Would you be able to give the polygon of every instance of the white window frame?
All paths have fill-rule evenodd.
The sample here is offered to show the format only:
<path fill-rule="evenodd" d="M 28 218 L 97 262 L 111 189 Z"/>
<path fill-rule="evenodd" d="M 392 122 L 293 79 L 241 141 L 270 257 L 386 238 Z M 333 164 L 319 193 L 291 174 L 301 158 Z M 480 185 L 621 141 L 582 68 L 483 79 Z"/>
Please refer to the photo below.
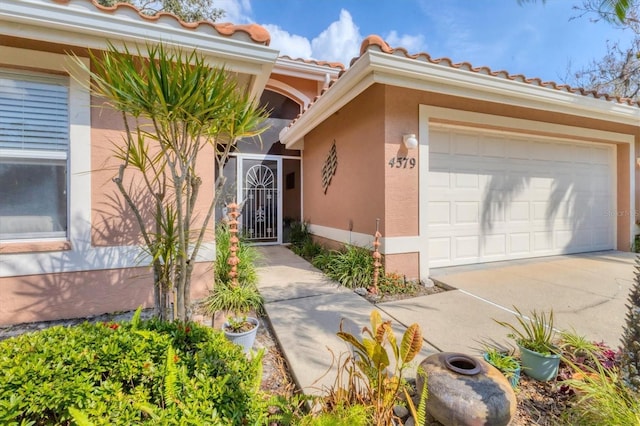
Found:
<path fill-rule="evenodd" d="M 89 86 L 90 77 L 88 72 L 77 65 L 67 55 L 5 46 L 0 46 L 0 67 L 35 73 L 68 76 L 69 92 L 68 116 L 69 120 L 69 140 L 67 176 L 68 187 L 67 202 L 67 216 L 68 224 L 66 241 L 67 249 L 49 250 L 46 245 L 52 241 L 39 239 L 12 241 L 0 241 L 0 277 L 63 272 L 78 270 L 101 269 L 93 266 L 103 258 L 91 248 L 91 118 Z M 37 249 L 40 243 L 45 243 L 43 252 Z M 83 59 L 84 65 L 89 66 L 89 59 Z"/>
<path fill-rule="evenodd" d="M 43 241 L 67 240 L 69 236 L 69 195 L 70 191 L 69 184 L 69 121 L 69 77 L 55 74 L 38 73 L 34 72 L 4 68 L 0 65 L 0 77 L 23 82 L 30 82 L 48 84 L 55 86 L 63 86 L 66 90 L 66 101 L 67 115 L 63 124 L 67 129 L 67 138 L 61 149 L 34 149 L 30 150 L 7 148 L 0 147 L 0 159 L 9 163 L 13 160 L 17 163 L 27 163 L 36 159 L 36 164 L 44 164 L 49 163 L 53 165 L 65 164 L 65 220 L 64 231 L 20 233 L 0 235 L 0 240 L 4 242 Z"/>

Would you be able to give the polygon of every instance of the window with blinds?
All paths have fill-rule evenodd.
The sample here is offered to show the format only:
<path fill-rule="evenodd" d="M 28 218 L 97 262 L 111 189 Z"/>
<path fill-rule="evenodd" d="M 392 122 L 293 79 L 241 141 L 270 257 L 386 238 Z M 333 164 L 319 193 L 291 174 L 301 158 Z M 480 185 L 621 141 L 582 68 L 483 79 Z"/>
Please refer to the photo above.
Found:
<path fill-rule="evenodd" d="M 69 97 L 68 78 L 18 72 L 0 69 L 0 240 L 12 240 L 62 238 L 67 236 L 67 181 L 69 138 Z"/>

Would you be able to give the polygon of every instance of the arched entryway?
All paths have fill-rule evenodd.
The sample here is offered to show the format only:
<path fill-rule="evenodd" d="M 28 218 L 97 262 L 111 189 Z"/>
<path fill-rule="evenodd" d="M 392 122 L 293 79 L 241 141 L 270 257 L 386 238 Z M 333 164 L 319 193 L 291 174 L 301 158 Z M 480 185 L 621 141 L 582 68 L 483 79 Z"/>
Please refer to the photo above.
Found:
<path fill-rule="evenodd" d="M 271 112 L 268 121 L 269 129 L 258 138 L 241 141 L 225 166 L 224 173 L 227 178 L 227 182 L 219 199 L 218 218 L 222 217 L 225 205 L 234 199 L 241 205 L 240 230 L 246 239 L 257 244 L 280 244 L 289 242 L 289 231 L 291 223 L 302 220 L 301 174 L 302 170 L 300 151 L 287 149 L 279 141 L 279 134 L 300 112 L 300 105 L 291 99 L 277 92 L 265 90 L 261 98 L 261 104 Z"/>

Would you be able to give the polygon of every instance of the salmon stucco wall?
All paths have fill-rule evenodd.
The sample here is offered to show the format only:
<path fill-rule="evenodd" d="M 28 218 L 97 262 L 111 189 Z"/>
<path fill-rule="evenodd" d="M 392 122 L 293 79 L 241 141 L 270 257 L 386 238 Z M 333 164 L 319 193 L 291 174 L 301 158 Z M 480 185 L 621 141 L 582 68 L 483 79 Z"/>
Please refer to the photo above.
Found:
<path fill-rule="evenodd" d="M 418 128 L 419 119 L 418 114 L 418 105 L 407 101 L 402 95 L 388 86 L 384 86 L 385 94 L 385 180 L 385 230 L 384 237 L 419 236 L 419 174 L 420 170 L 419 157 L 419 148 L 408 150 L 403 143 L 403 135 L 412 134 L 419 135 Z"/>
<path fill-rule="evenodd" d="M 0 278 L 0 287 L 2 291 L 2 302 L 0 306 L 0 325 L 17 324 L 38 321 L 87 317 L 116 311 L 133 310 L 140 306 L 153 307 L 153 278 L 148 268 L 134 268 L 23 276 L 18 277 Z M 193 300 L 202 299 L 213 285 L 213 273 L 210 262 L 197 264 L 194 269 L 191 294 Z"/>
<path fill-rule="evenodd" d="M 384 256 L 384 267 L 386 273 L 399 273 L 405 276 L 406 278 L 411 280 L 419 278 L 419 253 L 412 252 L 414 253 L 390 254 Z"/>
<path fill-rule="evenodd" d="M 101 100 L 94 97 L 92 101 L 93 107 L 91 113 L 92 127 L 91 131 L 92 157 L 92 245 L 97 246 L 119 246 L 141 244 L 140 228 L 134 215 L 122 196 L 113 180 L 118 174 L 118 168 L 121 163 L 115 156 L 115 150 L 124 144 L 123 120 L 119 112 L 101 106 Z M 213 147 L 207 145 L 199 154 L 197 171 L 202 181 L 195 208 L 196 215 L 192 229 L 196 229 L 202 222 L 213 196 L 215 159 Z M 151 223 L 153 202 L 148 194 L 142 192 L 133 193 L 132 198 L 145 218 Z M 124 185 L 128 190 L 132 182 L 140 182 L 140 174 L 129 167 L 124 176 Z M 209 223 L 209 232 L 204 241 L 214 241 L 213 224 Z"/>
<path fill-rule="evenodd" d="M 321 88 L 316 80 L 305 79 L 297 77 L 275 74 L 271 75 L 271 80 L 276 80 L 294 88 L 302 93 L 312 101 L 320 92 Z M 293 99 L 295 97 L 290 93 L 280 93 Z M 267 86 L 272 90 L 280 92 L 277 88 Z M 301 99 L 294 99 L 295 101 L 300 103 Z"/>
<path fill-rule="evenodd" d="M 303 174 L 304 219 L 315 225 L 372 235 L 375 233 L 376 219 L 381 219 L 380 228 L 384 235 L 384 185 L 385 165 L 383 145 L 384 129 L 384 88 L 379 86 L 368 89 L 316 128 L 305 137 L 305 148 L 303 152 L 304 169 Z M 325 195 L 322 184 L 322 168 L 335 140 L 337 155 L 337 168 Z"/>

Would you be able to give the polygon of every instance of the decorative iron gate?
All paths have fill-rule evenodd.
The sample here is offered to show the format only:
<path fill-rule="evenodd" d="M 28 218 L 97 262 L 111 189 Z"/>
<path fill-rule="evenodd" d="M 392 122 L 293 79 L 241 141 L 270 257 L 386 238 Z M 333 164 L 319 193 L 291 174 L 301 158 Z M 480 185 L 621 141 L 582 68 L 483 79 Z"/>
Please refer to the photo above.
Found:
<path fill-rule="evenodd" d="M 264 161 L 248 168 L 244 175 L 243 184 L 243 200 L 244 204 L 242 210 L 242 229 L 247 240 L 258 242 L 273 242 L 278 240 L 278 218 L 277 214 L 278 198 L 277 180 L 273 170 L 277 170 L 277 161 Z M 273 169 L 265 164 L 273 163 Z M 244 160 L 246 164 L 252 160 Z"/>

